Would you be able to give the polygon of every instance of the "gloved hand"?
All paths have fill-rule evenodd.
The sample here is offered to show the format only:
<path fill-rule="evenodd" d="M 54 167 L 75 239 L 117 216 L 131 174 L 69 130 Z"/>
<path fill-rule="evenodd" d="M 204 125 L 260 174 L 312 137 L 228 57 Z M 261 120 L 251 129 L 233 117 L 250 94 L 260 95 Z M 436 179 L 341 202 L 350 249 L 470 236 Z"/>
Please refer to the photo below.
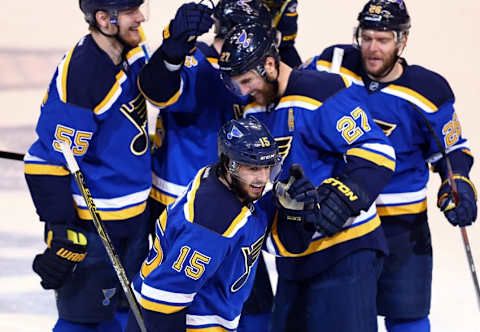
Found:
<path fill-rule="evenodd" d="M 86 256 L 86 250 L 87 240 L 85 235 L 74 227 L 65 225 L 52 224 L 47 226 L 47 248 L 43 253 L 36 256 L 33 262 L 33 270 L 42 278 L 41 285 L 44 289 L 56 289 L 60 288 L 68 277 L 72 274 L 77 263 L 83 261 Z"/>
<path fill-rule="evenodd" d="M 289 170 L 289 177 L 287 182 L 277 182 L 274 188 L 276 205 L 282 218 L 291 221 L 307 223 L 313 223 L 319 218 L 318 200 L 318 196 L 314 186 L 305 175 L 300 164 L 292 164 Z"/>
<path fill-rule="evenodd" d="M 204 5 L 191 2 L 182 5 L 177 11 L 175 17 L 163 31 L 163 42 L 160 49 L 163 53 L 166 61 L 172 64 L 180 64 L 183 60 L 185 56 L 193 54 L 195 47 L 196 37 L 208 31 L 214 22 L 211 16 L 214 10 Z"/>
<path fill-rule="evenodd" d="M 437 205 L 444 213 L 447 219 L 452 225 L 457 226 L 457 225 L 462 227 L 470 225 L 476 220 L 477 214 L 477 207 L 476 203 L 477 197 L 477 193 L 473 184 L 467 177 L 457 174 L 453 176 L 457 189 L 459 198 L 459 204 L 455 206 L 455 201 L 452 196 L 450 183 L 446 179 L 441 185 L 437 196 L 438 198 Z"/>
<path fill-rule="evenodd" d="M 371 203 L 367 194 L 353 181 L 346 177 L 340 178 L 327 178 L 317 189 L 318 196 L 317 200 L 320 207 L 320 217 L 315 221 L 315 225 L 318 231 L 328 236 L 331 236 L 339 232 L 347 222 L 350 217 L 358 216 L 361 210 L 367 210 Z"/>

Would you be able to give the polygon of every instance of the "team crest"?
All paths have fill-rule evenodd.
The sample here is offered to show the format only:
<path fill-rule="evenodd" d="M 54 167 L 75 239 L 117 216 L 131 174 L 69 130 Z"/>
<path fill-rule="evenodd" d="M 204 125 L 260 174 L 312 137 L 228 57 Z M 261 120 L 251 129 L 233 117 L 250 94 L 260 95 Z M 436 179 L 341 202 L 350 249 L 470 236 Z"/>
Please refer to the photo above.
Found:
<path fill-rule="evenodd" d="M 288 154 L 291 148 L 293 137 L 294 136 L 287 136 L 285 137 L 276 137 L 275 140 L 277 144 L 279 149 L 279 153 L 282 157 L 282 161 L 283 163 Z"/>
<path fill-rule="evenodd" d="M 149 140 L 147 124 L 147 112 L 146 103 L 145 99 L 141 93 L 136 98 L 127 103 L 123 104 L 120 108 L 120 110 L 125 116 L 138 130 L 138 134 L 133 137 L 130 144 L 130 149 L 133 154 L 138 156 L 143 154 L 148 150 Z"/>
<path fill-rule="evenodd" d="M 390 136 L 397 126 L 396 124 L 386 122 L 381 120 L 375 119 L 374 120 L 374 121 L 382 130 L 386 136 Z"/>
<path fill-rule="evenodd" d="M 109 305 L 111 301 L 110 301 L 113 296 L 114 296 L 116 292 L 116 288 L 112 288 L 108 289 L 102 289 L 102 290 L 104 297 L 104 301 L 103 299 L 102 304 L 103 306 L 107 306 Z"/>
<path fill-rule="evenodd" d="M 235 138 L 239 138 L 243 136 L 242 132 L 235 126 L 233 126 L 229 133 L 227 135 L 227 139 L 231 140 L 231 139 L 235 137 Z"/>
<path fill-rule="evenodd" d="M 242 247 L 241 249 L 244 257 L 245 271 L 234 283 L 230 288 L 232 292 L 237 292 L 247 281 L 250 274 L 251 270 L 258 258 L 261 253 L 261 251 L 265 235 L 263 235 L 251 245 L 248 247 Z"/>
<path fill-rule="evenodd" d="M 241 33 L 237 40 L 237 44 L 241 44 L 243 48 L 246 48 L 250 46 L 250 38 L 248 38 L 248 35 L 244 29 Z"/>

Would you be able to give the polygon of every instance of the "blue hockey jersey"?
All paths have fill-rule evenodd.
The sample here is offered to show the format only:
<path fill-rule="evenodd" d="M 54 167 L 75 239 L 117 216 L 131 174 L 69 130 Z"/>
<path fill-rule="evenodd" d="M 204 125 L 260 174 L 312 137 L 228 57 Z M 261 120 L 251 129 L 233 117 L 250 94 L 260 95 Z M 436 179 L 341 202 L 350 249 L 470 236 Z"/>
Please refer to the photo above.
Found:
<path fill-rule="evenodd" d="M 394 216 L 405 215 L 407 219 L 411 216 L 425 211 L 427 207 L 426 188 L 429 177 L 428 163 L 435 165 L 442 157 L 439 147 L 440 143 L 449 154 L 455 171 L 457 158 L 472 159 L 468 142 L 462 135 L 459 119 L 454 109 L 455 97 L 447 81 L 440 75 L 418 65 L 409 65 L 402 58 L 403 74 L 394 82 L 382 83 L 373 81 L 367 76 L 362 67 L 360 51 L 351 45 L 335 45 L 324 50 L 322 54 L 313 58 L 304 68 L 339 72 L 342 76 L 361 88 L 357 90 L 358 96 L 366 105 L 376 122 L 384 131 L 395 149 L 397 161 L 395 172 L 389 184 L 383 189 L 376 202 L 380 216 Z M 427 120 L 440 140 L 438 143 L 428 127 Z M 332 68 L 332 63 L 342 64 L 336 68 Z M 339 54 L 337 59 L 333 60 L 335 52 Z M 471 163 L 466 171 L 467 175 Z"/>
<path fill-rule="evenodd" d="M 80 219 L 91 219 L 85 202 L 68 170 L 59 145 L 60 141 L 68 142 L 84 175 L 88 187 L 103 220 L 123 220 L 139 215 L 144 211 L 151 186 L 151 163 L 147 124 L 146 101 L 137 86 L 138 74 L 145 63 L 145 55 L 141 46 L 129 50 L 121 64 L 115 66 L 108 55 L 96 44 L 91 35 L 86 35 L 63 58 L 56 70 L 43 101 L 36 130 L 38 138 L 30 148 L 25 158 L 25 172 L 33 198 L 41 219 L 47 221 L 57 218 L 63 222 L 76 218 L 69 210 L 75 205 L 76 213 Z"/>
<path fill-rule="evenodd" d="M 287 176 L 288 169 L 292 163 L 299 163 L 303 166 L 305 173 L 314 185 L 320 185 L 324 179 L 342 174 L 349 175 L 374 198 L 388 181 L 395 168 L 395 153 L 383 132 L 375 125 L 362 100 L 357 97 L 359 87 L 348 83 L 338 75 L 308 71 L 292 70 L 285 93 L 273 110 L 253 103 L 246 106 L 244 116 L 253 115 L 261 120 L 270 130 L 277 142 L 283 155 L 283 177 Z M 351 252 L 360 248 L 370 248 L 386 251 L 385 240 L 374 203 L 367 211 L 363 211 L 358 217 L 349 220 L 342 231 L 331 237 L 318 233 L 314 234 L 309 248 L 301 254 L 288 253 L 274 228 L 267 244 L 272 249 L 279 250 L 283 256 L 296 257 L 296 259 L 288 258 L 277 259 L 277 268 L 284 278 L 293 279 L 307 278 L 315 274 Z"/>
<path fill-rule="evenodd" d="M 147 327 L 152 326 L 159 330 L 171 331 L 173 327 L 162 325 L 164 314 L 174 314 L 186 308 L 186 331 L 232 331 L 237 328 L 243 304 L 249 296 L 257 266 L 256 262 L 261 252 L 266 234 L 274 223 L 276 229 L 283 227 L 280 232 L 289 238 L 285 240 L 290 245 L 297 238 L 292 234 L 297 232 L 296 224 L 285 221 L 281 224 L 278 220 L 271 191 L 253 204 L 243 205 L 217 177 L 215 167 L 206 167 L 201 169 L 189 185 L 186 192 L 164 210 L 156 225 L 156 237 L 152 248 L 142 267 L 139 275 L 134 281 L 134 289 L 143 309 L 149 310 L 144 316 Z M 305 248 L 309 239 L 299 246 Z M 182 330 L 176 327 L 175 331 Z"/>
<path fill-rule="evenodd" d="M 196 52 L 191 56 L 187 56 L 182 68 L 177 71 L 170 72 L 166 69 L 156 70 L 152 80 L 140 81 L 142 90 L 149 100 L 155 105 L 161 109 L 157 124 L 157 131 L 155 139 L 156 145 L 153 157 L 153 185 L 151 197 L 162 204 L 167 205 L 171 203 L 185 190 L 187 185 L 199 169 L 217 160 L 217 135 L 221 126 L 240 112 L 246 100 L 235 95 L 226 88 L 220 77 L 220 73 L 218 69 L 218 54 L 214 48 L 198 42 Z"/>

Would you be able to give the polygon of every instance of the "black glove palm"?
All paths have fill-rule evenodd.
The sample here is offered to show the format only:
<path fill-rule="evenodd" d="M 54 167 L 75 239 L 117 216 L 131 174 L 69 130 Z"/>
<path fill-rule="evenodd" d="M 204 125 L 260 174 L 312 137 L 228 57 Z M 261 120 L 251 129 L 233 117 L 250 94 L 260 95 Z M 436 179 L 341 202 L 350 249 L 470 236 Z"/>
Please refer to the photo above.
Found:
<path fill-rule="evenodd" d="M 64 225 L 50 225 L 47 234 L 47 248 L 43 253 L 36 256 L 33 262 L 33 269 L 42 279 L 41 284 L 44 289 L 57 289 L 61 287 L 65 281 L 72 273 L 77 263 L 81 262 L 86 256 L 86 250 L 87 240 L 84 234 L 74 228 Z"/>
<path fill-rule="evenodd" d="M 214 22 L 211 17 L 213 10 L 202 4 L 198 4 L 191 2 L 182 5 L 177 11 L 175 17 L 164 30 L 163 35 L 164 39 L 161 48 L 167 62 L 174 64 L 180 64 L 185 56 L 194 54 L 196 37 L 208 31 Z"/>
<path fill-rule="evenodd" d="M 476 220 L 477 214 L 477 204 L 476 206 L 477 195 L 476 190 L 472 182 L 466 177 L 457 174 L 453 176 L 457 188 L 459 199 L 459 204 L 455 206 L 451 191 L 450 183 L 446 179 L 439 188 L 437 205 L 444 213 L 447 219 L 452 225 L 457 226 L 457 225 L 462 227 L 470 225 Z"/>

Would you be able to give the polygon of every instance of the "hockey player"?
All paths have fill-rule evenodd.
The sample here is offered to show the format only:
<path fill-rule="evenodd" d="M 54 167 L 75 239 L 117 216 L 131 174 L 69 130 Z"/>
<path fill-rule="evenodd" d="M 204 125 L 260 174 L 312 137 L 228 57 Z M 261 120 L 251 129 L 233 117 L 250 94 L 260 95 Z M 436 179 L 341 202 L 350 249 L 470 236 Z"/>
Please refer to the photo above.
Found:
<path fill-rule="evenodd" d="M 63 58 L 56 70 L 42 104 L 36 131 L 38 136 L 25 157 L 25 176 L 37 212 L 45 227 L 46 250 L 34 258 L 33 269 L 41 278 L 42 288 L 55 290 L 59 318 L 53 331 L 121 331 L 120 321 L 113 320 L 122 291 L 105 249 L 94 227 L 86 204 L 66 166 L 59 144 L 62 140 L 70 146 L 85 176 L 85 180 L 115 247 L 130 278 L 137 273 L 148 252 L 148 223 L 146 203 L 151 187 L 151 163 L 145 100 L 137 87 L 137 77 L 145 62 L 145 55 L 138 45 L 142 40 L 140 28 L 145 19 L 140 7 L 144 0 L 79 0 L 80 7 L 89 25 L 90 33 L 81 39 Z"/>
<path fill-rule="evenodd" d="M 280 147 L 284 160 L 284 168 L 295 162 L 303 163 L 306 174 L 319 189 L 309 191 L 303 198 L 304 202 L 315 206 L 305 220 L 315 222 L 317 230 L 308 249 L 300 254 L 289 252 L 274 230 L 271 236 L 271 245 L 277 248 L 286 258 L 277 258 L 278 284 L 272 321 L 274 331 L 376 331 L 377 325 L 375 297 L 377 280 L 387 248 L 374 202 L 377 195 L 390 178 L 395 167 L 395 154 L 386 137 L 374 123 L 363 103 L 357 97 L 359 87 L 351 86 L 338 75 L 308 71 L 293 70 L 278 59 L 278 52 L 271 32 L 257 25 L 239 25 L 229 33 L 223 46 L 219 64 L 225 84 L 241 95 L 249 94 L 253 102 L 245 107 L 245 115 L 253 115 L 259 118 L 271 131 Z"/>
<path fill-rule="evenodd" d="M 386 329 L 391 332 L 430 331 L 429 314 L 431 298 L 432 266 L 432 251 L 429 227 L 427 221 L 426 187 L 429 176 L 429 163 L 442 180 L 438 195 L 438 205 L 453 226 L 467 226 L 476 220 L 477 211 L 475 187 L 468 177 L 473 161 L 468 142 L 463 136 L 457 114 L 454 108 L 454 95 L 448 83 L 442 76 L 421 66 L 409 65 L 401 55 L 406 46 L 409 34 L 410 18 L 404 1 L 371 0 L 367 2 L 358 16 L 358 26 L 355 33 L 356 45 L 336 45 L 325 49 L 321 55 L 314 58 L 306 67 L 311 69 L 339 71 L 344 77 L 361 87 L 356 96 L 365 102 L 376 123 L 382 127 L 396 151 L 397 165 L 392 179 L 377 199 L 377 207 L 389 245 L 390 255 L 386 258 L 383 271 L 379 280 L 377 301 L 379 314 L 385 317 Z M 457 207 L 448 206 L 452 201 L 446 157 L 450 160 L 454 180 L 461 200 Z"/>
<path fill-rule="evenodd" d="M 212 19 L 212 10 L 205 5 L 192 3 L 183 4 L 177 11 L 175 17 L 165 29 L 163 43 L 154 53 L 150 61 L 140 75 L 139 85 L 146 98 L 161 109 L 161 115 L 158 119 L 153 158 L 153 186 L 151 196 L 154 220 L 158 217 L 165 206 L 171 203 L 185 190 L 187 185 L 201 167 L 216 161 L 216 139 L 219 128 L 227 121 L 234 118 L 245 102 L 242 98 L 235 95 L 225 88 L 219 76 L 218 65 L 218 53 L 223 43 L 223 37 L 232 26 L 240 21 L 259 22 L 269 25 L 271 20 L 268 10 L 258 2 L 252 2 L 221 0 L 214 10 Z M 201 42 L 195 42 L 195 38 L 209 30 L 215 20 L 216 36 L 211 46 Z"/>
<path fill-rule="evenodd" d="M 268 26 L 272 24 L 272 18 L 267 8 L 259 1 L 220 0 L 213 11 L 213 21 L 211 17 L 212 11 L 202 4 L 186 3 L 179 8 L 174 18 L 165 30 L 163 43 L 156 51 L 140 76 L 140 87 L 147 98 L 161 109 L 157 124 L 157 131 L 155 139 L 156 148 L 153 155 L 153 186 L 150 199 L 153 224 L 165 206 L 171 203 L 181 194 L 200 168 L 215 162 L 217 158 L 216 143 L 218 131 L 226 121 L 240 116 L 246 99 L 230 92 L 221 81 L 218 66 L 218 59 L 225 34 L 235 25 L 242 22 L 255 22 Z M 269 313 L 273 304 L 273 294 L 271 290 L 264 262 L 260 257 L 259 292 L 258 297 L 262 299 L 253 310 L 248 309 L 248 314 Z M 215 37 L 211 45 L 201 42 L 195 43 L 195 37 L 209 30 L 213 23 L 215 27 Z M 242 320 L 248 319 L 248 315 L 242 315 Z M 258 328 L 259 321 L 252 323 Z M 244 324 L 243 320 L 240 327 L 241 332 Z M 264 325 L 269 324 L 263 319 Z"/>
<path fill-rule="evenodd" d="M 273 18 L 273 22 L 272 26 L 278 30 L 281 34 L 281 42 L 279 46 L 279 54 L 282 61 L 291 67 L 296 67 L 301 65 L 301 59 L 294 45 L 297 34 L 298 23 L 297 0 L 261 0 L 271 11 Z"/>
<path fill-rule="evenodd" d="M 296 222 L 288 221 L 282 211 L 282 205 L 296 202 L 279 191 L 279 210 L 277 214 L 272 190 L 261 197 L 269 181 L 273 183 L 280 172 L 281 159 L 277 145 L 266 127 L 254 117 L 229 121 L 220 128 L 218 136 L 218 163 L 201 169 L 181 196 L 163 212 L 156 224 L 156 235 L 153 247 L 143 265 L 139 276 L 134 280 L 134 287 L 141 304 L 146 327 L 149 332 L 158 331 L 180 332 L 189 331 L 233 331 L 237 328 L 243 303 L 249 295 L 266 234 L 272 227 L 280 235 L 290 251 L 301 252 L 307 247 L 312 233 Z M 294 165 L 289 172 L 292 176 L 285 189 L 294 197 L 300 197 L 314 187 L 303 175 L 301 170 Z M 135 320 L 130 316 L 127 332 L 138 331 Z"/>

